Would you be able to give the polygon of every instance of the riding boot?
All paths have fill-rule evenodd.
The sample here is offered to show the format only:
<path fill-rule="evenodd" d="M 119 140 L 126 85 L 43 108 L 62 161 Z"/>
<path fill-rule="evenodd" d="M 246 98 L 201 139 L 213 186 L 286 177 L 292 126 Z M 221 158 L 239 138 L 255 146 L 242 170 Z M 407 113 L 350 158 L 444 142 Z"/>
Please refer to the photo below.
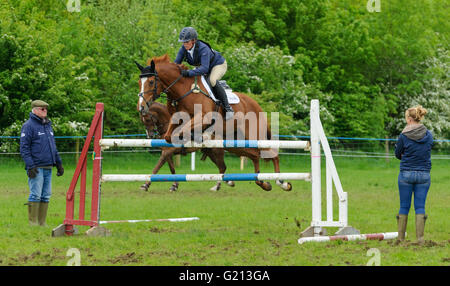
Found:
<path fill-rule="evenodd" d="M 400 214 L 398 215 L 397 216 L 398 232 L 398 236 L 397 241 L 402 242 L 400 241 L 404 241 L 405 237 L 406 229 L 407 227 L 408 215 L 404 215 Z"/>
<path fill-rule="evenodd" d="M 425 240 L 424 239 L 424 234 L 425 222 L 427 218 L 428 217 L 424 214 L 416 214 L 415 218 L 416 228 L 416 236 L 418 244 L 424 244 Z"/>
<path fill-rule="evenodd" d="M 39 207 L 38 218 L 38 222 L 40 226 L 47 226 L 46 221 L 47 212 L 48 208 L 48 202 L 40 202 Z"/>
<path fill-rule="evenodd" d="M 221 102 L 226 113 L 225 119 L 226 121 L 234 117 L 234 111 L 232 108 L 229 104 L 227 96 L 225 91 L 222 86 L 218 83 L 213 87 L 213 90 L 215 95 L 219 100 Z"/>

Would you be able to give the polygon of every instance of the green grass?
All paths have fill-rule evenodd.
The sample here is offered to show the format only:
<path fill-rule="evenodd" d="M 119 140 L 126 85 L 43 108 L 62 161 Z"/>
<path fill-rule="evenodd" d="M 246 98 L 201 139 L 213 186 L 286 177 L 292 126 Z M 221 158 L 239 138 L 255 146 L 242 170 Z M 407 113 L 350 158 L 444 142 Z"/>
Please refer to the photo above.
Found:
<path fill-rule="evenodd" d="M 433 160 L 432 181 L 426 206 L 428 216 L 425 237 L 427 243 L 423 246 L 415 245 L 414 211 L 412 206 L 410 219 L 407 230 L 409 243 L 397 246 L 390 241 L 370 241 L 297 244 L 298 235 L 311 223 L 311 187 L 309 182 L 293 181 L 293 192 L 284 192 L 272 182 L 273 190 L 267 193 L 251 182 L 236 182 L 235 189 L 225 185 L 217 192 L 208 191 L 214 182 L 180 183 L 179 192 L 169 193 L 170 183 L 153 183 L 148 193 L 139 190 L 140 183 L 106 183 L 102 185 L 101 220 L 166 218 L 198 216 L 201 220 L 181 223 L 159 222 L 131 224 L 112 224 L 106 226 L 113 234 L 108 237 L 87 237 L 83 234 L 87 227 L 79 227 L 80 235 L 71 237 L 51 238 L 51 229 L 62 223 L 65 215 L 65 195 L 75 170 L 75 161 L 72 154 L 63 157 L 65 164 L 65 175 L 58 178 L 54 172 L 51 204 L 47 220 L 48 227 L 28 227 L 26 203 L 28 195 L 27 178 L 20 157 L 0 158 L 0 265 L 66 265 L 70 258 L 66 254 L 71 247 L 80 250 L 82 265 L 279 265 L 366 265 L 370 258 L 366 251 L 376 247 L 381 253 L 380 265 L 449 265 L 450 258 L 449 243 L 449 203 L 450 162 L 443 160 Z M 396 231 L 396 215 L 399 204 L 397 182 L 399 160 L 348 158 L 334 157 L 344 190 L 349 194 L 349 224 L 364 233 Z M 103 173 L 149 173 L 156 162 L 157 154 L 139 153 L 115 154 L 105 153 L 103 163 Z M 281 156 L 283 172 L 308 172 L 310 165 L 309 156 Z M 226 155 L 227 173 L 253 172 L 253 164 L 247 163 L 243 172 L 239 168 L 239 158 Z M 211 161 L 202 162 L 198 159 L 196 173 L 218 173 Z M 190 155 L 181 158 L 181 167 L 177 168 L 177 173 L 195 173 L 190 170 Z M 269 163 L 261 162 L 262 172 L 273 172 L 273 167 Z M 170 173 L 166 165 L 159 173 Z M 335 204 L 335 218 L 337 215 L 337 204 Z M 337 229 L 329 229 L 330 235 Z M 324 204 L 323 209 L 324 218 L 326 209 Z"/>

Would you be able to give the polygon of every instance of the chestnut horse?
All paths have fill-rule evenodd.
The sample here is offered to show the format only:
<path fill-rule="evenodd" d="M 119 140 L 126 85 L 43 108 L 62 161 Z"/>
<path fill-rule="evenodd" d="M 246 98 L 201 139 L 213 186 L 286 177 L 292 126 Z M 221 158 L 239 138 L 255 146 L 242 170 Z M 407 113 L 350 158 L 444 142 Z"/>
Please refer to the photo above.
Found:
<path fill-rule="evenodd" d="M 148 111 L 140 113 L 140 118 L 146 129 L 147 138 L 154 138 L 158 136 L 160 139 L 165 134 L 168 128 L 170 119 L 170 114 L 166 106 L 158 102 L 154 102 L 149 106 Z M 175 175 L 175 167 L 172 158 L 173 155 L 180 154 L 185 155 L 188 153 L 198 150 L 198 148 L 174 148 L 162 147 L 161 155 L 157 163 L 152 172 L 152 174 L 157 174 L 161 167 L 167 162 L 169 166 L 171 173 Z M 215 149 L 211 149 L 203 148 L 201 151 L 203 152 L 202 161 L 208 157 L 215 163 L 218 168 L 220 173 L 225 173 L 226 167 L 224 160 L 224 150 L 219 148 Z M 218 191 L 221 186 L 221 181 L 219 181 L 209 190 Z M 147 191 L 150 186 L 151 182 L 149 181 L 139 187 L 143 190 Z M 171 192 L 178 190 L 178 182 L 174 182 L 170 188 Z M 234 187 L 234 181 L 226 181 L 227 185 Z"/>
<path fill-rule="evenodd" d="M 139 83 L 140 88 L 138 108 L 142 111 L 148 110 L 148 108 L 154 101 L 158 99 L 161 93 L 167 94 L 167 102 L 169 111 L 172 116 L 177 112 L 183 112 L 190 115 L 190 124 L 185 124 L 183 128 L 189 128 L 191 131 L 196 129 L 200 123 L 202 131 L 209 127 L 201 118 L 208 118 L 212 112 L 217 111 L 221 114 L 223 113 L 222 107 L 218 107 L 214 101 L 206 95 L 206 89 L 199 77 L 181 77 L 181 70 L 187 68 L 182 65 L 178 65 L 170 61 L 169 55 L 153 58 L 145 68 L 136 62 L 136 64 L 141 71 Z M 230 133 L 235 138 L 239 136 L 246 140 L 266 140 L 271 138 L 270 128 L 267 123 L 266 119 L 258 116 L 264 112 L 257 102 L 245 94 L 235 92 L 241 101 L 233 106 L 235 113 L 234 119 L 225 121 L 216 116 L 214 125 L 227 133 L 227 140 Z M 260 173 L 259 160 L 263 151 L 266 155 L 273 163 L 276 174 L 280 172 L 278 154 L 272 149 L 261 150 L 252 148 L 226 148 L 224 149 L 239 156 L 244 156 L 249 158 L 253 162 L 255 173 Z M 163 137 L 167 142 L 171 142 L 174 130 L 179 126 L 171 120 L 168 129 Z M 271 183 L 257 180 L 255 183 L 265 190 L 269 192 L 272 188 Z M 277 185 L 281 186 L 285 190 L 290 191 L 292 187 L 291 183 L 287 182 L 277 181 Z M 245 117 L 254 114 L 253 120 L 244 120 L 244 126 L 238 124 L 239 120 L 234 120 Z M 200 106 L 201 112 L 194 113 L 195 106 Z M 196 90 L 201 90 L 196 94 Z M 251 122 L 253 127 L 250 129 Z"/>

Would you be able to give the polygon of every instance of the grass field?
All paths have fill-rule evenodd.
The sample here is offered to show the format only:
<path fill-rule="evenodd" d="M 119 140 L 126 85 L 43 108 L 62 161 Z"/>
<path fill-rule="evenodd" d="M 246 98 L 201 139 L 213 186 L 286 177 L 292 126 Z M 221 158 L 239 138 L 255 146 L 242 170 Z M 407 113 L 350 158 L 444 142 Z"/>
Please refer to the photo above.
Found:
<path fill-rule="evenodd" d="M 380 255 L 380 265 L 450 265 L 449 231 L 450 197 L 450 162 L 446 160 L 433 160 L 432 182 L 427 200 L 426 209 L 428 216 L 425 233 L 426 245 L 420 246 L 415 244 L 414 210 L 412 206 L 407 230 L 409 242 L 397 246 L 391 241 L 370 241 L 297 244 L 298 235 L 311 223 L 311 182 L 293 181 L 293 191 L 284 192 L 272 182 L 273 190 L 267 193 L 251 182 L 237 182 L 234 188 L 222 184 L 222 189 L 216 193 L 208 190 L 215 182 L 180 183 L 179 192 L 169 193 L 170 183 L 153 183 L 148 193 L 138 189 L 140 183 L 106 183 L 102 185 L 101 220 L 197 217 L 201 220 L 180 223 L 162 222 L 106 225 L 113 235 L 106 237 L 86 237 L 83 233 L 87 228 L 79 227 L 80 235 L 71 237 L 51 238 L 51 229 L 62 223 L 65 213 L 65 195 L 75 168 L 74 155 L 62 156 L 65 163 L 65 173 L 63 177 L 53 177 L 52 197 L 47 220 L 48 227 L 28 227 L 26 202 L 28 195 L 27 177 L 20 157 L 0 158 L 0 265 L 66 265 L 71 259 L 68 252 L 71 248 L 79 249 L 81 265 L 219 265 L 223 266 L 254 265 L 260 266 L 271 265 L 291 266 L 366 265 L 371 258 L 369 249 L 376 248 Z M 396 231 L 396 218 L 399 204 L 397 184 L 399 160 L 334 157 L 344 190 L 349 194 L 349 224 L 364 233 L 388 232 Z M 104 153 L 103 174 L 119 173 L 142 174 L 151 172 L 158 155 L 146 153 L 124 153 L 120 154 Z M 309 156 L 281 156 L 282 172 L 309 172 L 310 160 Z M 244 172 L 239 170 L 239 158 L 226 155 L 227 173 L 253 172 L 253 166 L 247 162 Z M 198 159 L 196 173 L 218 173 L 211 161 L 202 162 Z M 190 156 L 182 157 L 177 173 L 193 173 L 190 169 Z M 267 163 L 262 163 L 262 172 L 272 172 L 273 168 Z M 170 173 L 166 165 L 160 173 Z M 330 229 L 330 235 L 338 229 Z"/>

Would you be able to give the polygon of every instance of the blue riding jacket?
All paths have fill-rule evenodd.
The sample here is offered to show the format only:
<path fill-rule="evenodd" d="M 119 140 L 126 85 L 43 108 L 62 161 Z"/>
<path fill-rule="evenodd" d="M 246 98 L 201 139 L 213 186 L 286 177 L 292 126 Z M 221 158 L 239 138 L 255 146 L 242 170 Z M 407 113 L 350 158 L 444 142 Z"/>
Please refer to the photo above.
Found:
<path fill-rule="evenodd" d="M 396 146 L 395 151 L 395 156 L 401 160 L 400 165 L 400 171 L 419 171 L 430 172 L 431 168 L 431 151 L 433 144 L 433 137 L 430 131 L 426 130 L 426 128 L 422 126 L 421 130 L 415 129 L 420 131 L 414 134 L 414 130 L 407 132 L 402 132 L 399 136 Z"/>
<path fill-rule="evenodd" d="M 174 62 L 180 65 L 182 61 L 186 61 L 191 65 L 197 68 L 188 71 L 190 77 L 209 74 L 214 66 L 219 65 L 224 63 L 225 61 L 224 57 L 217 51 L 213 50 L 210 46 L 201 40 L 197 40 L 195 44 L 193 56 L 192 58 L 183 45 L 179 50 L 177 56 Z"/>
<path fill-rule="evenodd" d="M 47 119 L 42 119 L 36 115 L 30 112 L 30 117 L 24 124 L 21 129 L 20 146 L 20 152 L 25 164 L 25 169 L 30 169 L 36 167 L 54 166 L 62 163 L 62 162 L 57 150 L 53 130 L 51 126 L 51 122 Z"/>

